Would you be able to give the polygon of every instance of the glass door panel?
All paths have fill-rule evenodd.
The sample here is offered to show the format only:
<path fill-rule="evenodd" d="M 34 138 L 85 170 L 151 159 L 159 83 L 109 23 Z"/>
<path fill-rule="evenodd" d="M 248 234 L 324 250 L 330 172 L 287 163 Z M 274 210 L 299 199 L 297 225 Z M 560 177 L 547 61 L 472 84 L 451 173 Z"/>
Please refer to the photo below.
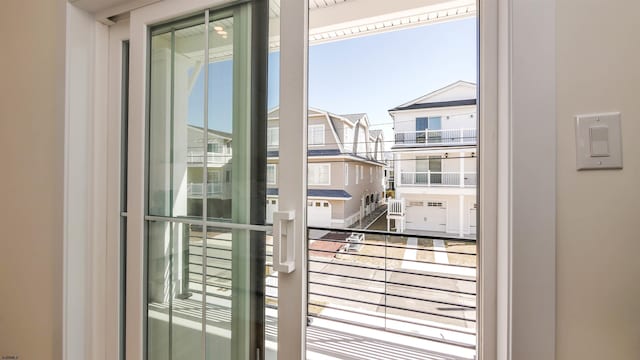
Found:
<path fill-rule="evenodd" d="M 252 97 L 252 88 L 266 83 L 266 46 L 259 46 L 260 39 L 252 37 L 254 22 L 250 16 L 255 4 L 242 4 L 221 10 L 201 12 L 182 20 L 151 27 L 149 69 L 148 185 L 147 300 L 147 359 L 251 359 L 264 357 L 264 292 L 267 238 L 272 230 L 264 225 L 266 201 L 266 110 L 264 92 Z M 265 48 L 264 56 L 255 50 Z"/>
<path fill-rule="evenodd" d="M 309 169 L 307 188 L 308 291 L 306 359 L 475 359 L 477 308 L 475 223 L 469 222 L 470 210 L 477 201 L 475 188 L 459 183 L 475 158 L 469 155 L 477 152 L 475 141 L 463 144 L 457 141 L 467 129 L 475 133 L 477 114 L 476 105 L 458 106 L 460 100 L 476 98 L 477 44 L 475 0 L 418 2 L 370 0 L 366 1 L 309 1 L 309 106 L 308 111 L 309 143 L 318 128 L 325 130 L 322 146 L 309 146 L 306 152 Z"/>

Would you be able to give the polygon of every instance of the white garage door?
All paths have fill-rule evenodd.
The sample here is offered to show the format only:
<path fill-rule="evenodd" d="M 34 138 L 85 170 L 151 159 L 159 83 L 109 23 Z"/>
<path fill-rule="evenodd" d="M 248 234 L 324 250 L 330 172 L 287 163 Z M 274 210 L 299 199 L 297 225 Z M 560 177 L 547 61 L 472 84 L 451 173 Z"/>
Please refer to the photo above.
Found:
<path fill-rule="evenodd" d="M 316 200 L 310 201 L 312 200 L 308 201 L 307 214 L 307 218 L 308 226 L 313 226 L 326 227 L 331 226 L 331 204 L 327 201 Z"/>
<path fill-rule="evenodd" d="M 477 225 L 476 227 L 477 221 L 477 204 L 473 204 L 475 205 L 469 210 L 470 217 L 469 221 L 470 227 L 470 233 L 472 234 L 476 234 L 477 232 Z"/>
<path fill-rule="evenodd" d="M 267 199 L 266 214 L 266 222 L 270 224 L 274 223 L 273 222 L 273 213 L 278 210 L 278 200 L 276 199 Z"/>
<path fill-rule="evenodd" d="M 446 217 L 447 219 L 446 203 L 441 201 L 429 201 L 419 202 L 409 201 L 406 211 L 406 228 L 409 229 L 431 231 L 442 232 L 446 232 Z"/>

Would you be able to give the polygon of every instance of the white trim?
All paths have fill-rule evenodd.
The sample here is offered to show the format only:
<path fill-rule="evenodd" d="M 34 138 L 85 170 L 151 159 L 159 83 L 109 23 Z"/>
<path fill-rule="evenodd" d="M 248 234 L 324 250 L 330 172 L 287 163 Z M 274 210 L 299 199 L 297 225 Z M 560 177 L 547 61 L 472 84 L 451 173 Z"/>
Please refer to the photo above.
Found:
<path fill-rule="evenodd" d="M 511 323 L 509 357 L 516 359 L 555 359 L 555 309 L 556 293 L 555 289 L 556 207 L 556 84 L 555 71 L 556 47 L 555 18 L 556 0 L 522 1 L 511 0 L 510 7 L 511 20 L 509 49 L 510 59 L 510 95 L 509 99 L 511 192 L 510 203 L 511 215 L 510 244 L 510 307 Z M 534 163 L 537 171 L 530 171 Z"/>
<path fill-rule="evenodd" d="M 106 219 L 107 223 L 107 237 L 106 251 L 104 255 L 106 259 L 106 279 L 105 284 L 106 292 L 105 296 L 106 310 L 105 359 L 114 359 L 118 358 L 120 351 L 119 335 L 120 329 L 124 324 L 120 322 L 120 270 L 121 206 L 121 181 L 122 117 L 121 109 L 122 89 L 122 42 L 129 39 L 129 23 L 127 19 L 113 25 L 109 28 L 108 101 L 108 112 L 106 135 L 107 135 L 106 188 L 107 197 L 106 201 L 107 209 Z"/>
<path fill-rule="evenodd" d="M 107 150 L 108 94 L 109 73 L 105 71 L 96 71 L 94 75 L 93 108 L 93 120 L 89 122 L 92 129 L 91 140 L 89 147 L 90 155 L 89 169 L 90 173 L 88 210 L 91 218 L 88 224 L 90 231 L 90 236 L 87 240 L 90 248 L 90 260 L 88 264 L 90 277 L 90 313 L 89 317 L 91 322 L 90 332 L 91 336 L 89 353 L 91 359 L 106 359 L 106 338 L 107 306 L 106 299 L 107 289 L 106 284 L 108 269 L 105 255 L 107 251 L 107 194 L 105 190 L 107 185 L 106 179 L 108 171 L 106 166 L 108 149 Z M 109 64 L 109 31 L 107 25 L 95 23 L 95 69 L 108 68 Z"/>
<path fill-rule="evenodd" d="M 66 4 L 65 118 L 63 254 L 62 356 L 66 359 L 104 358 L 103 334 L 106 314 L 103 301 L 104 279 L 103 253 L 99 248 L 105 245 L 106 205 L 104 190 L 104 167 L 106 150 L 105 111 L 106 70 L 107 65 L 105 53 L 109 44 L 105 26 L 96 22 L 92 15 L 70 4 Z"/>
<path fill-rule="evenodd" d="M 190 14 L 196 11 L 231 2 L 227 0 L 183 0 L 181 1 L 162 1 L 132 11 L 130 15 L 130 53 L 129 106 L 128 206 L 127 248 L 126 323 L 127 340 L 126 347 L 126 358 L 132 360 L 143 360 L 145 352 L 144 328 L 145 306 L 144 302 L 145 286 L 144 280 L 145 264 L 141 260 L 145 258 L 144 238 L 145 234 L 145 183 L 144 172 L 145 166 L 146 126 L 146 93 L 148 34 L 148 25 Z"/>
<path fill-rule="evenodd" d="M 278 279 L 279 309 L 287 309 L 287 316 L 278 316 L 278 359 L 306 359 L 307 270 L 306 211 L 307 157 L 308 93 L 308 8 L 309 4 L 308 0 L 281 0 L 280 5 L 281 16 L 280 23 L 280 68 L 288 71 L 280 71 L 280 119 L 283 138 L 289 139 L 281 144 L 279 164 L 291 174 L 281 179 L 280 188 L 289 190 L 279 194 L 279 210 L 295 211 L 296 220 L 286 235 L 295 238 L 294 260 L 297 269 L 291 274 L 280 274 Z"/>
<path fill-rule="evenodd" d="M 348 162 L 344 162 L 344 185 L 347 186 L 349 185 L 349 164 Z"/>
<path fill-rule="evenodd" d="M 127 13 L 135 9 L 143 7 L 162 0 L 128 0 L 130 1 L 123 2 L 115 6 L 102 10 L 97 11 L 95 15 L 95 19 L 107 25 L 113 25 L 114 23 L 108 18 L 118 15 L 122 14 Z"/>
<path fill-rule="evenodd" d="M 555 359 L 555 151 L 556 147 L 555 80 L 555 0 L 529 2 L 510 0 L 485 0 L 480 2 L 480 112 L 480 139 L 488 139 L 480 142 L 480 221 L 478 229 L 480 261 L 478 290 L 479 322 L 478 350 L 480 359 Z M 531 176 L 530 167 L 534 163 L 545 167 L 540 173 L 546 176 Z M 548 209 L 543 212 L 535 211 L 541 208 Z"/>

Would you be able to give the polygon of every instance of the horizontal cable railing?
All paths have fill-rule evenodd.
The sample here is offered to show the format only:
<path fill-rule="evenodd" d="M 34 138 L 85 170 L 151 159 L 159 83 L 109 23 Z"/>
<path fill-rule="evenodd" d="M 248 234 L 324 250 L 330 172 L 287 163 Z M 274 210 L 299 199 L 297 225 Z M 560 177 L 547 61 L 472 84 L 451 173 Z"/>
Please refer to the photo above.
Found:
<path fill-rule="evenodd" d="M 403 234 L 381 231 L 310 227 L 308 266 L 308 312 L 310 318 L 317 318 L 426 338 L 433 340 L 473 347 L 471 343 L 458 339 L 475 335 L 476 311 L 476 241 L 472 239 L 420 234 Z M 434 329 L 449 334 L 443 338 L 433 339 Z"/>
<path fill-rule="evenodd" d="M 476 328 L 476 240 L 431 234 L 404 234 L 374 230 L 339 229 L 324 227 L 309 227 L 307 283 L 309 320 L 320 319 L 413 336 L 473 348 Z M 232 240 L 228 237 L 212 235 L 205 247 L 202 242 L 193 241 L 189 243 L 188 277 L 194 292 L 202 292 L 203 261 L 206 265 L 206 295 L 230 300 L 232 289 Z M 272 236 L 266 235 L 265 306 L 277 309 L 277 275 L 272 266 Z M 194 234 L 193 240 L 202 236 Z"/>

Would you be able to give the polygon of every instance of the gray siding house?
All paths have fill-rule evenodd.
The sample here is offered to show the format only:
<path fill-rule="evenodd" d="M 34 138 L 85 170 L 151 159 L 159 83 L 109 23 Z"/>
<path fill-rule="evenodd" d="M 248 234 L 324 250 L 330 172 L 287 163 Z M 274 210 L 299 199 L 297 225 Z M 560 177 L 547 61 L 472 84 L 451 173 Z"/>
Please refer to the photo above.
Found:
<path fill-rule="evenodd" d="M 366 216 L 382 204 L 384 197 L 384 163 L 382 162 L 383 142 L 382 132 L 370 130 L 367 114 L 336 115 L 319 109 L 308 109 L 308 225 L 313 226 L 324 226 L 347 227 L 358 221 L 361 216 Z M 272 222 L 272 214 L 278 207 L 279 177 L 287 170 L 279 168 L 278 162 L 279 132 L 279 112 L 277 108 L 268 113 L 268 149 L 267 222 Z"/>

